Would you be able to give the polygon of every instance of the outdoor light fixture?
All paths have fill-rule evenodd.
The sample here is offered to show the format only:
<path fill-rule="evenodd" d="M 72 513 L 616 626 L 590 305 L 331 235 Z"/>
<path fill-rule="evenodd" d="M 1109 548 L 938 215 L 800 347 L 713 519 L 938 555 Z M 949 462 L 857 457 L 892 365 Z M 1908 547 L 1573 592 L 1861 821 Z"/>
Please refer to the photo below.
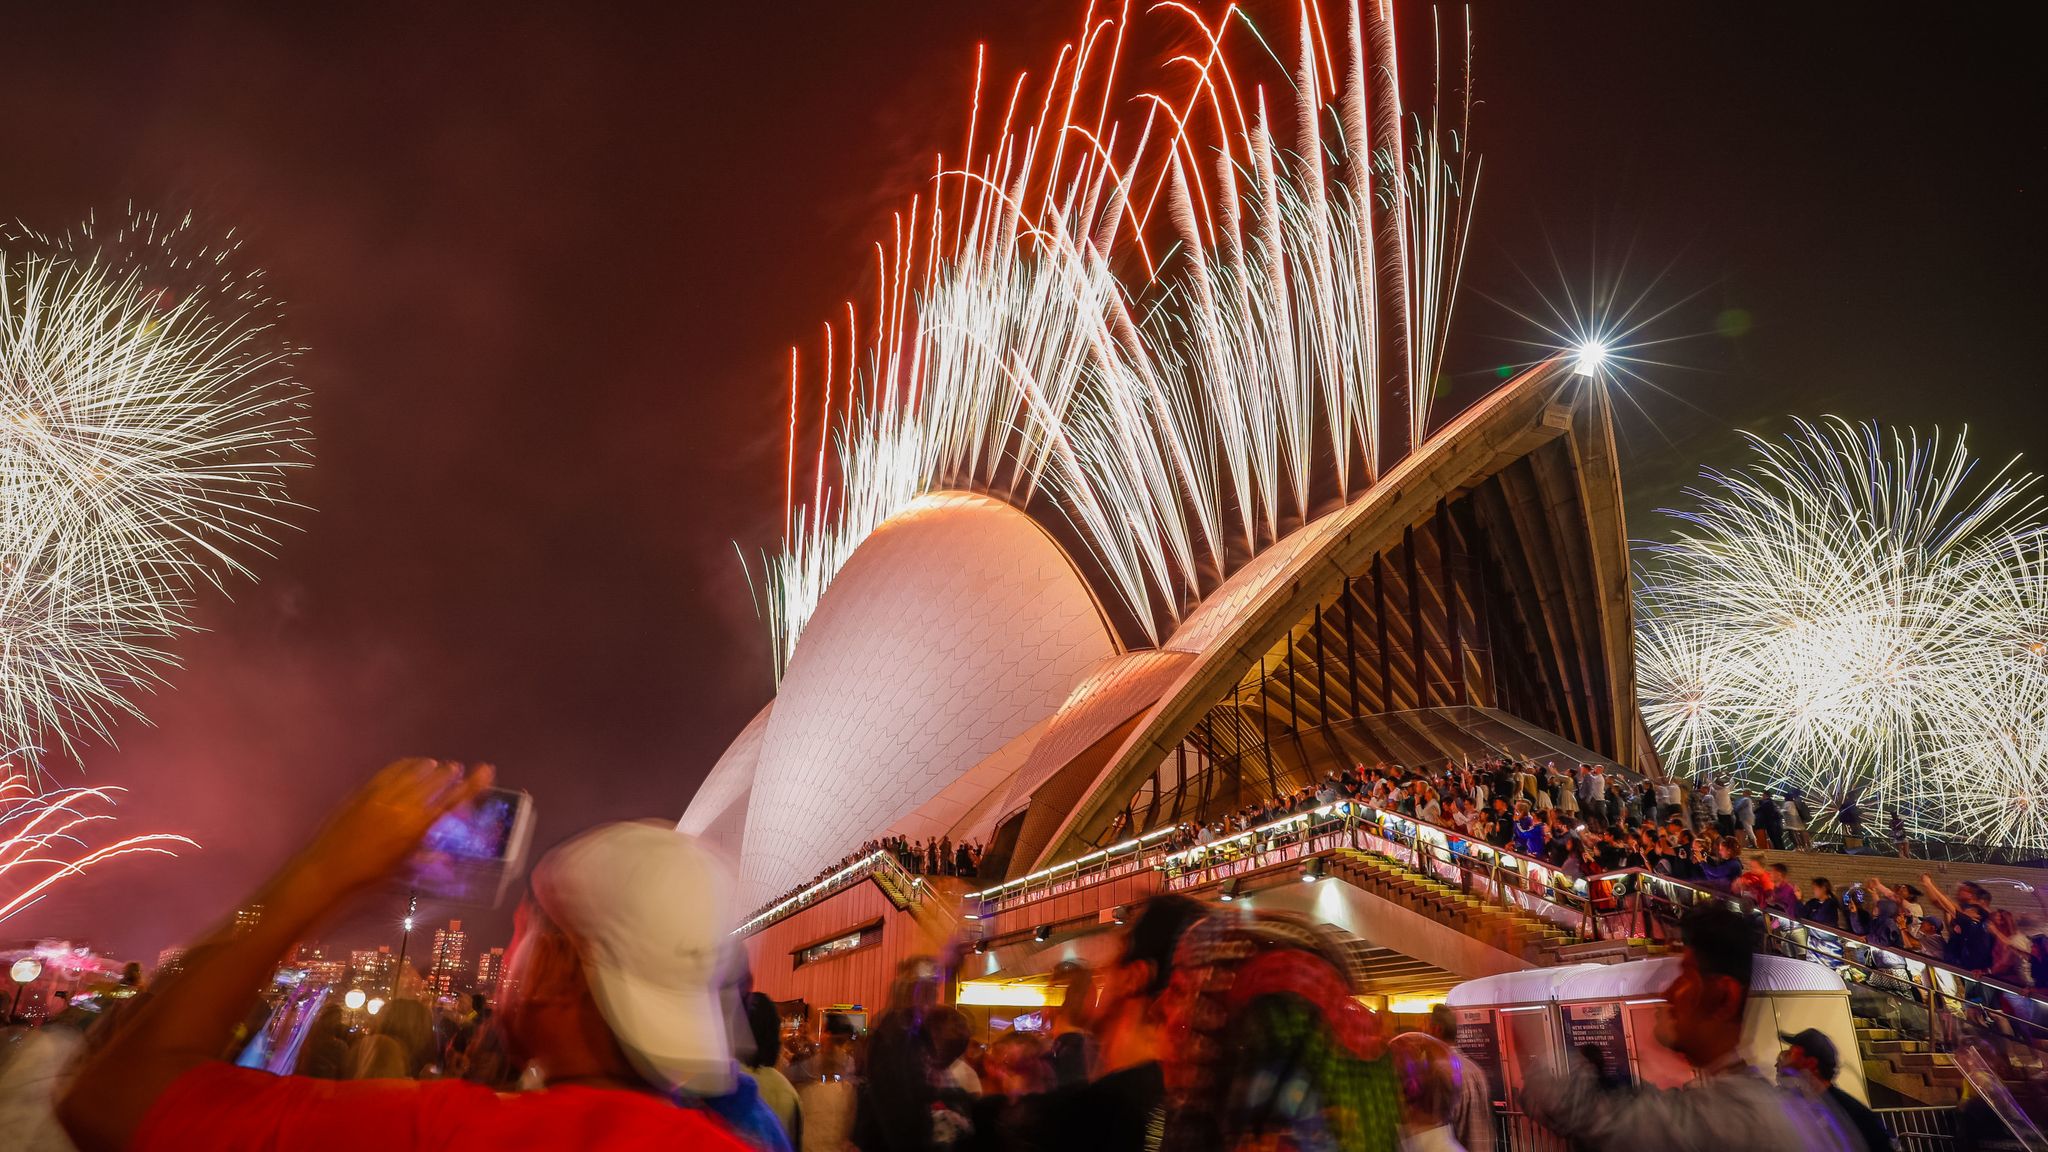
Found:
<path fill-rule="evenodd" d="M 1052 934 L 1052 926 L 1048 924 L 1037 926 L 1033 934 L 1034 940 L 1041 943 L 1046 942 Z"/>
<path fill-rule="evenodd" d="M 1129 909 L 1128 905 L 1119 905 L 1112 908 L 1111 916 L 1113 923 L 1117 925 L 1124 925 L 1127 920 Z"/>
<path fill-rule="evenodd" d="M 366 994 L 359 988 L 348 990 L 343 999 L 344 1005 L 349 1010 L 354 1011 L 362 1009 L 367 999 Z"/>
<path fill-rule="evenodd" d="M 373 997 L 368 1000 L 366 1006 L 368 1013 L 373 1016 L 378 1014 L 385 1005 L 386 1001 L 381 997 Z"/>
<path fill-rule="evenodd" d="M 1238 896 L 1240 887 L 1236 878 L 1224 882 L 1219 894 L 1219 900 L 1225 902 L 1231 902 Z"/>
<path fill-rule="evenodd" d="M 1608 351 L 1603 342 L 1597 339 L 1587 341 L 1579 346 L 1574 364 L 1574 375 L 1588 377 L 1595 376 L 1607 357 Z"/>
<path fill-rule="evenodd" d="M 28 956 L 14 960 L 9 970 L 9 977 L 17 986 L 10 1017 L 19 1015 L 21 998 L 28 985 L 34 982 L 43 974 L 43 964 L 37 957 Z"/>
<path fill-rule="evenodd" d="M 1313 883 L 1325 877 L 1325 867 L 1323 858 L 1317 857 L 1311 859 L 1305 863 L 1302 869 L 1301 879 L 1302 883 Z"/>

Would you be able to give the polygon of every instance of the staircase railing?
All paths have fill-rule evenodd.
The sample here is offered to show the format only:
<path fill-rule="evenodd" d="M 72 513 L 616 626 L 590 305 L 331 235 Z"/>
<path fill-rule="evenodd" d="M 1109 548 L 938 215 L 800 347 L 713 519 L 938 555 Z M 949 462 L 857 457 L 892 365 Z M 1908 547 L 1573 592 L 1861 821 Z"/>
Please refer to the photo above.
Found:
<path fill-rule="evenodd" d="M 1711 900 L 1744 910 L 1759 922 L 1768 952 L 1821 963 L 1837 971 L 1853 987 L 1881 997 L 1896 1025 L 1940 1050 L 1952 1050 L 1966 1034 L 2048 1052 L 2048 1000 L 1907 949 L 1874 944 L 1844 931 L 1758 907 L 1725 891 L 1636 868 L 1580 878 L 1546 862 L 1356 800 L 1339 800 L 1206 844 L 1184 847 L 1171 842 L 1171 828 L 967 896 L 968 917 L 977 919 L 1041 897 L 1149 868 L 1159 870 L 1168 888 L 1193 887 L 1343 849 L 1367 852 L 1508 910 L 1541 919 L 1580 941 L 1677 940 L 1676 921 L 1693 904 Z"/>
<path fill-rule="evenodd" d="M 900 910 L 923 903 L 929 892 L 921 877 L 912 876 L 888 851 L 876 851 L 849 864 L 814 883 L 758 910 L 734 930 L 733 935 L 745 936 L 813 904 L 817 903 L 872 877 L 881 877 L 881 886 Z"/>

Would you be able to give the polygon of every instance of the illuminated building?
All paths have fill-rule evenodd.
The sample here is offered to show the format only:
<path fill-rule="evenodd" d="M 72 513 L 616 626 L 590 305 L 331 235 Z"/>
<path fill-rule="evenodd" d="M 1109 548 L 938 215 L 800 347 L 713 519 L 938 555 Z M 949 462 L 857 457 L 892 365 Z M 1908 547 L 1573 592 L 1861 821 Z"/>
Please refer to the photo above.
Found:
<path fill-rule="evenodd" d="M 1479 397 L 1457 396 L 1439 370 L 1464 234 L 1462 144 L 1427 133 L 1403 142 L 1398 108 L 1246 185 L 1202 185 L 1175 161 L 1058 153 L 1017 190 L 1001 180 L 968 188 L 953 232 L 913 217 L 903 230 L 939 238 L 888 291 L 901 299 L 848 359 L 850 414 L 825 423 L 808 492 L 796 482 L 797 442 L 787 456 L 788 531 L 762 582 L 779 675 L 777 691 L 716 762 L 678 824 L 734 856 L 755 980 L 770 996 L 815 1004 L 879 1002 L 894 960 L 937 950 L 903 888 L 949 884 L 900 876 L 804 891 L 879 837 L 985 845 L 975 884 L 990 885 L 1287 796 L 1357 764 L 1424 766 L 1504 756 L 1625 767 L 1643 763 L 1635 701 L 1629 575 L 1605 347 L 1551 348 L 1539 362 L 1504 369 Z M 1394 74 L 1391 16 L 1363 8 L 1376 30 L 1357 36 L 1329 86 L 1296 84 L 1295 120 L 1314 127 L 1364 105 L 1363 77 Z M 988 974 L 1042 973 L 1058 960 L 1053 923 L 986 953 Z M 1221 173 L 1256 168 L 1290 147 L 1258 128 L 1197 143 L 1222 155 Z M 1451 187 L 1374 183 L 1355 149 L 1393 152 Z M 1167 205 L 1152 236 L 1124 214 L 1124 182 Z M 1199 91 L 1175 122 L 1200 127 L 1229 115 Z M 1108 925 L 1138 891 L 1066 914 Z M 999 134 L 988 166 L 1030 142 Z M 1372 252 L 1377 237 L 1407 228 L 1394 252 Z M 1104 178 L 1116 193 L 1068 193 Z"/>
<path fill-rule="evenodd" d="M 182 973 L 185 949 L 180 947 L 168 947 L 160 951 L 152 977 L 152 983 Z"/>
<path fill-rule="evenodd" d="M 361 988 L 368 990 L 390 989 L 397 970 L 397 959 L 389 946 L 380 946 L 374 949 L 353 951 L 350 956 L 348 982 L 350 987 Z"/>
<path fill-rule="evenodd" d="M 427 981 L 435 996 L 449 996 L 457 992 L 462 981 L 466 946 L 466 934 L 461 930 L 461 920 L 451 920 L 446 928 L 435 931 L 429 956 Z"/>
<path fill-rule="evenodd" d="M 474 986 L 475 990 L 494 997 L 502 970 L 505 950 L 501 947 L 495 947 L 483 951 L 478 955 Z"/>

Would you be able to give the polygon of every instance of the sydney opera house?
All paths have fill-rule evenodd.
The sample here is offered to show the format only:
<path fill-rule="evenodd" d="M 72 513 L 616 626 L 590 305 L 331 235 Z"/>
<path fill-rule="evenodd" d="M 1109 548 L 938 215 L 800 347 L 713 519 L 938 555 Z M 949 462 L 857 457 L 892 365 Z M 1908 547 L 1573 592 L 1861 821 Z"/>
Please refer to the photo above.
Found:
<path fill-rule="evenodd" d="M 1611 375 L 1585 350 L 1556 346 L 1455 410 L 1442 361 L 1477 173 L 1455 113 L 1403 109 L 1391 8 L 1353 5 L 1347 34 L 1302 23 L 1292 110 L 1185 73 L 1190 56 L 1163 55 L 1145 101 L 1112 98 L 1139 67 L 1108 20 L 1061 54 L 1064 98 L 991 126 L 993 90 L 978 93 L 965 160 L 941 159 L 933 194 L 916 199 L 875 262 L 885 279 L 870 317 L 826 330 L 821 414 L 834 421 L 809 484 L 798 482 L 798 381 L 791 385 L 788 542 L 759 581 L 779 648 L 778 690 L 711 769 L 680 822 L 736 859 L 756 984 L 790 1006 L 878 1006 L 896 960 L 971 940 L 971 983 L 1010 990 L 1097 946 L 1126 905 L 1165 884 L 1168 829 L 1225 815 L 1356 764 L 1425 765 L 1508 756 L 1630 767 L 1644 758 L 1634 694 L 1627 548 L 1611 423 Z M 1434 922 L 1393 920 L 1360 889 L 1330 884 L 1319 917 L 1411 962 L 1419 980 L 1524 967 L 1516 950 Z M 987 845 L 974 881 L 910 876 L 861 846 L 886 836 Z M 1244 33 L 1234 7 L 1212 25 L 1169 5 L 1167 36 L 1208 43 L 1212 67 Z M 1173 139 L 1110 114 L 1165 99 L 1172 93 Z"/>
<path fill-rule="evenodd" d="M 716 840 L 740 862 L 745 905 L 762 909 L 747 935 L 759 985 L 815 1005 L 877 1003 L 895 958 L 938 946 L 947 924 L 921 924 L 858 868 L 803 888 L 860 844 L 887 834 L 988 844 L 978 884 L 986 889 L 1182 821 L 1205 821 L 1353 764 L 1428 764 L 1509 754 L 1629 766 L 1640 754 L 1631 665 L 1627 554 L 1607 395 L 1562 357 L 1527 371 L 1466 410 L 1357 499 L 1296 529 L 1209 595 L 1156 648 L 1124 645 L 1080 566 L 1034 520 L 1004 502 L 971 492 L 933 491 L 890 519 L 861 544 L 822 598 L 774 698 L 730 745 L 690 805 L 682 827 Z M 1044 971 L 1071 953 L 1027 909 L 1011 933 L 1024 948 L 996 949 L 1010 977 Z M 839 941 L 849 950 L 879 941 L 868 963 L 805 964 L 806 950 Z"/>

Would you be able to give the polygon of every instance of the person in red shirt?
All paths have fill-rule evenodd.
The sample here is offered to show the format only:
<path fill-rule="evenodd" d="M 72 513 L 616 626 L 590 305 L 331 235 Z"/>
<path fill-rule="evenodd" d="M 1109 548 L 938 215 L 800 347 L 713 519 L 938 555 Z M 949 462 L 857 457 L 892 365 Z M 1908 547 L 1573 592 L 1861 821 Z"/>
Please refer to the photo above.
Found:
<path fill-rule="evenodd" d="M 218 1059 L 278 959 L 346 899 L 383 882 L 408 860 L 435 819 L 472 798 L 491 781 L 492 770 L 414 758 L 389 765 L 337 812 L 313 843 L 250 899 L 264 910 L 253 930 L 222 930 L 188 952 L 185 973 L 168 983 L 83 1065 L 59 1104 L 60 1121 L 83 1152 L 123 1149 L 484 1149 L 580 1147 L 747 1152 L 713 1116 L 674 1103 L 680 1094 L 729 1091 L 733 1063 L 719 995 L 718 953 L 729 925 L 729 884 L 709 852 L 671 827 L 649 823 L 604 825 L 557 847 L 536 865 L 506 962 L 512 991 L 501 1013 L 516 1058 L 534 1065 L 547 1087 L 509 1096 L 461 1080 L 336 1082 L 236 1068 Z"/>

